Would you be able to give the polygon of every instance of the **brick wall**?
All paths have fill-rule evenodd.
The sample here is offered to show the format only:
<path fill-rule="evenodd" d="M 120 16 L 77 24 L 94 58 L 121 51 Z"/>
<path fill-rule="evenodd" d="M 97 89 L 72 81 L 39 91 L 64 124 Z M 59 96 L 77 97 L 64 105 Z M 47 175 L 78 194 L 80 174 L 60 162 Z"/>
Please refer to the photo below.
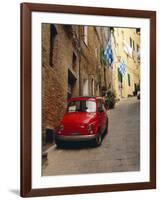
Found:
<path fill-rule="evenodd" d="M 67 102 L 67 89 L 68 85 L 67 81 L 68 77 L 68 67 L 72 61 L 71 62 L 73 47 L 72 49 L 72 44 L 71 42 L 65 33 L 62 26 L 59 26 L 55 25 L 57 31 L 57 35 L 54 42 L 53 57 L 53 66 L 50 66 L 49 62 L 50 46 L 50 24 L 42 24 L 42 65 L 43 63 L 42 72 L 42 131 L 44 136 L 47 127 L 53 129 L 58 125 L 64 114 L 66 108 Z"/>

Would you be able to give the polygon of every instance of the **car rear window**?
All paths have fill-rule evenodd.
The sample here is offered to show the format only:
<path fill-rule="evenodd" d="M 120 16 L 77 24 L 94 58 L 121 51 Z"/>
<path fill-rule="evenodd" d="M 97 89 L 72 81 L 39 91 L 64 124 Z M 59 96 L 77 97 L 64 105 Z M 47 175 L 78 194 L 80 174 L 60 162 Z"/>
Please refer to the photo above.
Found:
<path fill-rule="evenodd" d="M 89 112 L 87 113 L 92 112 L 96 112 L 96 103 L 95 101 L 85 100 L 80 100 L 78 101 L 71 101 L 68 105 L 67 112 Z"/>

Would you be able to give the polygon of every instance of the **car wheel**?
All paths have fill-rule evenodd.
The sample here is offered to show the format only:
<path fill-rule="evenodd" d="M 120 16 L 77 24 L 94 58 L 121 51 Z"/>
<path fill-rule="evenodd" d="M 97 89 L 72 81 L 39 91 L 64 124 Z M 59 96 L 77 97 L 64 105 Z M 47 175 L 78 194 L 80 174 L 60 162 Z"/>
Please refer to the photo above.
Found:
<path fill-rule="evenodd" d="M 61 141 L 56 139 L 55 142 L 55 143 L 58 148 L 62 147 L 62 142 Z"/>
<path fill-rule="evenodd" d="M 106 130 L 106 134 L 108 134 L 108 124 L 109 120 L 107 116 L 106 128 L 105 132 Z"/>
<path fill-rule="evenodd" d="M 97 137 L 95 138 L 94 142 L 94 146 L 97 147 L 101 145 L 102 141 L 102 135 L 99 133 Z"/>

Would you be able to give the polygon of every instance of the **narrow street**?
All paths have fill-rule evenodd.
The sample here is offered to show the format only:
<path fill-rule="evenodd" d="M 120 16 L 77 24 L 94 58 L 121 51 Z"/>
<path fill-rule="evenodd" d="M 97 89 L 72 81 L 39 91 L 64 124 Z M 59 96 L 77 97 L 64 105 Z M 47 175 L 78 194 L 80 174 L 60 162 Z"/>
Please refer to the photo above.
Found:
<path fill-rule="evenodd" d="M 42 170 L 42 176 L 57 175 L 96 173 L 116 172 L 129 171 L 136 171 L 140 169 L 140 157 L 139 153 L 140 149 L 140 101 L 133 97 L 132 98 L 124 99 L 117 103 L 115 109 L 108 111 L 109 121 L 109 125 L 108 134 L 104 138 L 101 146 L 97 148 L 93 148 L 88 144 L 79 144 L 76 146 L 65 146 L 61 150 L 54 145 L 48 151 L 48 160 L 44 164 Z"/>

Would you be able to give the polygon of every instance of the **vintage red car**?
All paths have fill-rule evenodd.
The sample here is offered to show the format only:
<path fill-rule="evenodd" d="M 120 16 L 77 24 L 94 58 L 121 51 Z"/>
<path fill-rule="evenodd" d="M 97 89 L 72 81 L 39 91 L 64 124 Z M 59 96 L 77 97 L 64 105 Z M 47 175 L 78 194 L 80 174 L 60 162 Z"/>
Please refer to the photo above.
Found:
<path fill-rule="evenodd" d="M 59 126 L 57 129 L 55 138 L 55 142 L 57 146 L 59 146 L 65 141 L 92 141 L 95 146 L 100 146 L 100 145 L 102 141 L 102 136 L 105 131 L 108 131 L 108 121 L 107 110 L 106 108 L 102 97 L 83 97 L 85 96 L 81 97 L 71 98 L 68 103 L 67 109 L 62 120 L 61 121 Z"/>

